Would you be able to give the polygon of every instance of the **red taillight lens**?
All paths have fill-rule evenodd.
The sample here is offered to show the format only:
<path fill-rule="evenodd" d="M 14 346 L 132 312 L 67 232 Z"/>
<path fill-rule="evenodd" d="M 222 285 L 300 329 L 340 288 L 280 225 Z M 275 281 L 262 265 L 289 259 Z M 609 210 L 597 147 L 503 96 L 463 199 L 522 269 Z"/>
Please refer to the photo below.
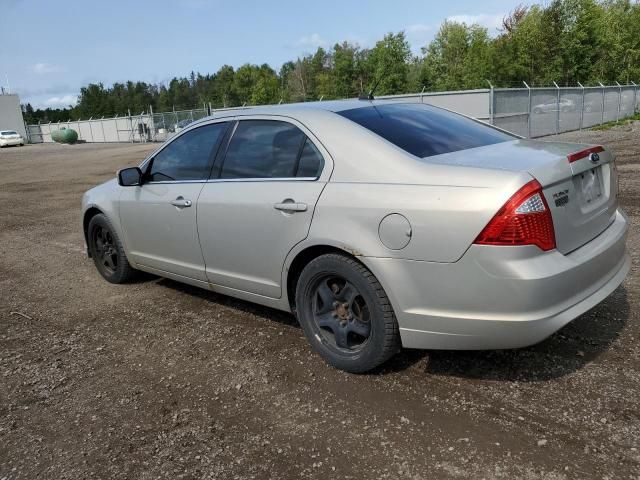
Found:
<path fill-rule="evenodd" d="M 542 188 L 538 181 L 532 180 L 515 193 L 496 214 L 476 239 L 474 243 L 488 245 L 510 245 L 514 246 L 531 245 L 536 245 L 544 251 L 552 250 L 556 247 L 554 230 L 551 213 L 542 192 Z"/>
<path fill-rule="evenodd" d="M 567 155 L 568 163 L 572 163 L 588 156 L 592 153 L 599 153 L 604 151 L 604 148 L 601 146 L 592 147 L 576 152 Z"/>

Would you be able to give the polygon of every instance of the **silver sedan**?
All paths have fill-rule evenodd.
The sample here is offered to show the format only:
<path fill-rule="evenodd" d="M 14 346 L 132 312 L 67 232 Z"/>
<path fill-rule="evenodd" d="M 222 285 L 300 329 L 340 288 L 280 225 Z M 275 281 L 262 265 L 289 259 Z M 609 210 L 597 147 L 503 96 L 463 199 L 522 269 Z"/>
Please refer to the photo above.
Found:
<path fill-rule="evenodd" d="M 617 174 L 613 153 L 599 146 L 525 140 L 450 111 L 415 103 L 357 100 L 229 110 L 190 125 L 137 166 L 119 171 L 118 178 L 87 191 L 82 201 L 82 223 L 89 254 L 101 275 L 109 282 L 124 283 L 141 270 L 295 314 L 313 348 L 329 363 L 348 372 L 364 372 L 383 363 L 401 348 L 442 349 L 495 349 L 523 347 L 539 342 L 603 300 L 624 280 L 631 263 L 624 244 L 629 224 L 617 205 Z"/>

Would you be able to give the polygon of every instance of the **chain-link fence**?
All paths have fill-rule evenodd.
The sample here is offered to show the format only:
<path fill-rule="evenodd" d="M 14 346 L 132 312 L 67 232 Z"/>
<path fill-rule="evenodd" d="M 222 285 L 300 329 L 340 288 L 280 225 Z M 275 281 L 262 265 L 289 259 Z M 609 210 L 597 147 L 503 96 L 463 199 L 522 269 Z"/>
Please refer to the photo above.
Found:
<path fill-rule="evenodd" d="M 640 100 L 639 87 L 634 84 L 625 86 L 575 87 L 525 88 L 491 89 L 492 124 L 527 138 L 532 138 L 585 128 L 622 119 L 633 115 L 638 111 Z"/>
<path fill-rule="evenodd" d="M 485 121 L 527 138 L 532 138 L 585 128 L 631 116 L 640 109 L 640 88 L 634 84 L 622 86 L 527 88 L 498 88 L 445 92 L 424 92 L 413 94 L 376 97 L 382 100 L 401 100 L 409 102 L 425 103 L 442 107 Z M 205 108 L 157 113 L 149 107 L 149 112 L 119 117 L 83 120 L 33 125 L 26 126 L 30 143 L 52 143 L 51 132 L 61 128 L 74 128 L 78 133 L 80 142 L 133 142 L 164 141 L 190 124 L 211 114 L 213 110 L 205 104 Z M 236 110 L 242 107 L 222 110 Z"/>

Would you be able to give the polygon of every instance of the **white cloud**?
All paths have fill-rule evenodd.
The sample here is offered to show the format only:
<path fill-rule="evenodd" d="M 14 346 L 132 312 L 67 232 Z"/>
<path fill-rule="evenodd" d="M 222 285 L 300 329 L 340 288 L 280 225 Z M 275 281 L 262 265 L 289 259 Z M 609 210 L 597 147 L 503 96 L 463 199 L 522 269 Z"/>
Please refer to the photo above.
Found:
<path fill-rule="evenodd" d="M 430 31 L 431 30 L 431 26 L 422 24 L 413 24 L 411 25 L 410 25 L 405 28 L 405 32 L 409 35 L 416 34 L 423 34 Z"/>
<path fill-rule="evenodd" d="M 63 68 L 57 65 L 41 62 L 43 63 L 38 63 L 34 64 L 31 68 L 34 73 L 40 75 L 51 73 L 59 72 L 63 71 Z"/>
<path fill-rule="evenodd" d="M 54 107 L 66 107 L 70 105 L 75 105 L 77 101 L 77 96 L 72 94 L 68 94 L 66 95 L 50 97 L 44 101 L 45 106 Z"/>
<path fill-rule="evenodd" d="M 501 28 L 503 19 L 505 15 L 503 14 L 478 14 L 476 15 L 462 14 L 460 15 L 455 15 L 447 17 L 448 22 L 449 21 L 468 24 L 466 25 L 478 24 L 488 29 L 490 34 L 496 33 Z"/>
<path fill-rule="evenodd" d="M 307 36 L 302 37 L 297 41 L 296 46 L 306 48 L 316 49 L 319 47 L 323 47 L 327 46 L 328 42 L 324 39 L 317 33 L 312 34 Z"/>
<path fill-rule="evenodd" d="M 424 47 L 431 39 L 433 35 L 433 30 L 432 26 L 423 24 L 414 24 L 406 26 L 404 30 L 408 41 L 414 54 L 419 55 L 422 47 Z"/>

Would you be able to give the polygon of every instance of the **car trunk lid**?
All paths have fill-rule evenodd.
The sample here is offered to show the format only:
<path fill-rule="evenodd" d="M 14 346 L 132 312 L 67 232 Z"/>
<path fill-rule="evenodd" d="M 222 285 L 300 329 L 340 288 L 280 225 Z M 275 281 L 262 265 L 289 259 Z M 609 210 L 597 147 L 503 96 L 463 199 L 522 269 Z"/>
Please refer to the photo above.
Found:
<path fill-rule="evenodd" d="M 617 207 L 617 175 L 613 153 L 600 147 L 591 151 L 590 146 L 582 144 L 523 140 L 507 142 L 430 157 L 429 162 L 514 171 L 526 171 L 542 185 L 545 198 L 552 214 L 557 247 L 561 253 L 566 254 L 580 247 L 594 238 L 607 228 L 614 218 Z"/>

